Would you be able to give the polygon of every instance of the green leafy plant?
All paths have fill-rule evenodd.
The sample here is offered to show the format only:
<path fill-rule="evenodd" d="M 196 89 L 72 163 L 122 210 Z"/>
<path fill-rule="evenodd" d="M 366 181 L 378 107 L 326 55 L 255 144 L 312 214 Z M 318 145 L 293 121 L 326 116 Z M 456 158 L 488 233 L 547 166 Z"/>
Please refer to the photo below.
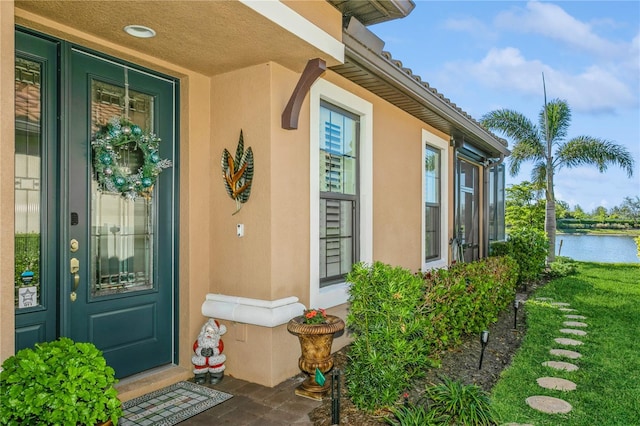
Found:
<path fill-rule="evenodd" d="M 386 416 L 384 420 L 388 424 L 402 426 L 437 426 L 446 425 L 447 418 L 439 415 L 436 411 L 430 411 L 425 405 L 417 404 L 407 404 L 402 406 L 393 408 L 391 410 L 393 417 Z"/>
<path fill-rule="evenodd" d="M 426 395 L 432 402 L 430 407 L 434 415 L 447 419 L 444 424 L 451 425 L 480 426 L 491 425 L 495 424 L 492 417 L 489 397 L 481 388 L 476 385 L 464 385 L 463 383 L 446 378 L 443 378 L 443 383 L 433 385 L 426 387 Z"/>
<path fill-rule="evenodd" d="M 550 278 L 557 278 L 575 274 L 577 273 L 577 263 L 572 259 L 568 257 L 562 256 L 556 256 L 555 261 L 549 264 L 549 268 L 547 274 Z"/>
<path fill-rule="evenodd" d="M 518 268 L 518 284 L 524 284 L 534 281 L 540 277 L 544 271 L 545 267 L 545 260 L 547 256 L 547 249 L 548 241 L 543 231 L 531 228 L 517 228 L 509 231 L 509 235 L 507 241 L 503 243 L 493 243 L 491 246 L 491 255 L 509 255 L 517 262 Z"/>
<path fill-rule="evenodd" d="M 401 394 L 409 385 L 412 380 L 422 375 L 427 367 L 432 366 L 434 362 L 429 356 L 431 344 L 425 333 L 431 327 L 428 318 L 423 312 L 424 282 L 420 277 L 403 268 L 386 265 L 377 261 L 374 265 L 356 264 L 346 280 L 351 283 L 350 294 L 350 309 L 347 318 L 347 324 L 351 331 L 354 339 L 349 352 L 349 358 L 345 372 L 349 396 L 357 407 L 366 411 L 373 411 L 380 408 L 393 406 Z"/>
<path fill-rule="evenodd" d="M 303 322 L 306 324 L 321 324 L 326 323 L 327 319 L 327 315 L 325 309 L 319 308 L 314 309 L 308 309 L 303 312 L 304 320 Z"/>
<path fill-rule="evenodd" d="M 114 377 L 114 370 L 107 365 L 102 353 L 92 343 L 75 343 L 69 338 L 61 338 L 55 341 L 39 344 L 32 348 L 23 349 L 3 362 L 0 377 L 0 425 L 47 424 L 92 425 L 110 420 L 117 425 L 118 419 L 122 414 L 121 404 L 117 396 L 117 391 L 113 386 L 117 381 Z"/>
<path fill-rule="evenodd" d="M 469 263 L 457 263 L 446 269 L 435 270 L 424 273 L 425 291 L 424 304 L 422 310 L 428 318 L 431 326 L 427 331 L 427 338 L 436 349 L 440 350 L 460 344 L 462 335 L 478 333 L 496 321 L 500 312 L 513 302 L 517 273 L 517 263 L 509 256 L 487 258 Z"/>
<path fill-rule="evenodd" d="M 634 239 L 634 240 L 636 244 L 637 248 L 637 257 L 640 258 L 640 236 L 639 236 Z"/>

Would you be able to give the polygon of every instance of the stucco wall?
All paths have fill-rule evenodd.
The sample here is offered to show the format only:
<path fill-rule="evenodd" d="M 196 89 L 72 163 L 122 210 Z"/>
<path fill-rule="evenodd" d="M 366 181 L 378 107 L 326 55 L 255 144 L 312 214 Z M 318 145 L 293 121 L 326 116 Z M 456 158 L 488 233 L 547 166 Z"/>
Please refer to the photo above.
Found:
<path fill-rule="evenodd" d="M 0 62 L 0 120 L 3 124 L 0 128 L 0 201 L 0 266 L 0 362 L 14 353 L 14 343 L 15 337 L 14 326 L 15 322 L 14 313 L 14 288 L 11 284 L 14 280 L 13 274 L 14 268 L 14 154 L 15 147 L 14 108 L 14 71 L 15 67 L 14 50 L 14 29 L 13 0 L 0 2 Z"/>
<path fill-rule="evenodd" d="M 180 157 L 178 166 L 180 175 L 179 352 L 180 366 L 186 371 L 191 369 L 191 347 L 205 319 L 199 310 L 208 292 L 268 300 L 296 295 L 304 305 L 309 306 L 310 233 L 309 226 L 309 133 L 309 97 L 305 98 L 297 130 L 283 130 L 280 125 L 281 114 L 300 75 L 274 62 L 265 63 L 210 77 L 80 32 L 28 13 L 16 12 L 21 24 L 180 78 Z M 415 270 L 421 268 L 421 220 L 422 128 L 448 141 L 449 137 L 331 71 L 327 71 L 322 77 L 373 104 L 373 187 L 373 259 Z M 228 373 L 247 380 L 272 386 L 299 372 L 297 365 L 299 350 L 297 339 L 286 331 L 286 325 L 270 328 L 223 321 L 229 330 L 224 337 Z M 13 128 L 8 125 L 1 128 L 0 183 L 0 272 L 4 283 L 12 280 L 13 260 L 13 144 Z M 223 185 L 220 158 L 224 147 L 234 156 L 241 128 L 244 134 L 245 148 L 252 147 L 255 159 L 255 171 L 251 197 L 235 216 L 235 203 L 227 195 Z M 13 41 L 12 2 L 0 2 L 1 11 L 0 44 L 3 53 L 0 64 L 1 113 L 5 123 L 13 123 L 13 78 L 13 54 Z M 10 286 L 0 286 L 0 356 L 5 357 L 13 353 L 13 295 Z M 346 318 L 346 304 L 332 309 L 330 313 Z M 349 341 L 346 334 L 336 340 L 334 350 L 343 346 Z M 244 223 L 245 235 L 241 238 L 236 237 L 236 226 Z M 454 179 L 450 180 L 449 205 L 452 201 Z M 453 223 L 453 211 L 449 209 L 449 224 Z M 327 31 L 335 33 L 334 22 Z"/>
<path fill-rule="evenodd" d="M 448 141 L 450 137 L 392 105 L 384 100 L 336 74 L 329 71 L 322 78 L 342 87 L 373 104 L 374 115 L 373 144 L 373 184 L 374 188 L 373 211 L 373 259 L 417 271 L 421 268 L 421 242 L 423 237 L 421 233 L 422 154 L 422 129 Z M 448 179 L 452 186 L 453 179 Z"/>

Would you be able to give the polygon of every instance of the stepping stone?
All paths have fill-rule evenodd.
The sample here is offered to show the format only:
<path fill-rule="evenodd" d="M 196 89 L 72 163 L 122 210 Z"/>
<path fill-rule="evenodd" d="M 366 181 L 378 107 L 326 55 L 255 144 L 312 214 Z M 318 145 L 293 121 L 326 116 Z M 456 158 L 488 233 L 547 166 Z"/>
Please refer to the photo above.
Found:
<path fill-rule="evenodd" d="M 560 356 L 572 359 L 577 359 L 581 357 L 582 356 L 580 353 L 573 351 L 561 349 L 551 349 L 550 352 L 553 355 Z"/>
<path fill-rule="evenodd" d="M 559 344 L 563 345 L 576 346 L 581 345 L 584 343 L 582 342 L 577 340 L 566 338 L 557 338 L 553 340 Z"/>
<path fill-rule="evenodd" d="M 559 308 L 560 311 L 567 312 L 574 312 L 578 311 L 576 309 L 568 308 Z"/>
<path fill-rule="evenodd" d="M 581 315 L 575 315 L 567 314 L 569 315 L 564 315 L 566 318 L 571 319 L 586 319 L 586 317 Z"/>
<path fill-rule="evenodd" d="M 561 333 L 570 334 L 582 336 L 588 335 L 586 334 L 588 333 L 582 330 L 572 329 L 560 329 L 560 331 Z"/>
<path fill-rule="evenodd" d="M 572 391 L 576 389 L 576 384 L 571 381 L 559 378 L 550 377 L 537 378 L 537 383 L 542 387 L 548 389 L 564 391 Z"/>
<path fill-rule="evenodd" d="M 588 324 L 587 324 L 583 322 L 570 321 L 566 321 L 562 323 L 564 324 L 562 325 L 569 327 L 588 327 Z"/>
<path fill-rule="evenodd" d="M 551 305 L 559 307 L 566 307 L 570 306 L 570 304 L 565 302 L 552 302 Z"/>
<path fill-rule="evenodd" d="M 547 361 L 542 363 L 543 366 L 545 366 L 559 370 L 570 371 L 575 371 L 579 369 L 579 367 L 573 364 L 565 362 L 557 361 Z"/>
<path fill-rule="evenodd" d="M 568 413 L 572 410 L 572 406 L 567 402 L 561 399 L 552 397 L 544 396 L 531 396 L 526 399 L 526 403 L 532 408 L 542 412 L 551 414 L 562 413 Z"/>

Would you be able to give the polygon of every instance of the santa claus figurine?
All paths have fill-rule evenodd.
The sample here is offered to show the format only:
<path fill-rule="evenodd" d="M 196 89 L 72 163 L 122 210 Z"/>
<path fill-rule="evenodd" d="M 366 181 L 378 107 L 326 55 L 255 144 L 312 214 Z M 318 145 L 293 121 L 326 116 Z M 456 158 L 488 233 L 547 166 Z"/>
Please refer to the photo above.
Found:
<path fill-rule="evenodd" d="M 195 354 L 192 358 L 192 362 L 194 366 L 195 382 L 199 384 L 205 383 L 207 378 L 207 373 L 209 373 L 209 383 L 215 384 L 221 381 L 224 375 L 226 356 L 222 354 L 224 346 L 220 337 L 227 332 L 225 325 L 221 325 L 211 317 L 203 326 L 199 335 L 193 346 Z"/>

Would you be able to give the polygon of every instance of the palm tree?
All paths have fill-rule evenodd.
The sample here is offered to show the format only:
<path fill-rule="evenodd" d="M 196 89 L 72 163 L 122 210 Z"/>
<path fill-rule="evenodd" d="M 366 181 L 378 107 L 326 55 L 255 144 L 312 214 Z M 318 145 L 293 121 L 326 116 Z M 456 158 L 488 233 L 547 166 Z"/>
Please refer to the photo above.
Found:
<path fill-rule="evenodd" d="M 580 136 L 565 140 L 571 119 L 571 110 L 565 100 L 555 99 L 545 105 L 539 114 L 537 126 L 521 113 L 507 109 L 501 109 L 486 113 L 480 121 L 487 129 L 499 132 L 512 139 L 514 143 L 509 164 L 509 171 L 512 176 L 517 175 L 523 162 L 532 161 L 533 165 L 531 180 L 545 188 L 546 205 L 545 210 L 545 230 L 549 239 L 548 262 L 555 261 L 555 243 L 556 225 L 554 183 L 554 173 L 562 167 L 570 168 L 585 165 L 595 165 L 601 173 L 606 171 L 609 165 L 617 165 L 626 170 L 629 177 L 633 175 L 634 159 L 625 147 L 608 140 L 587 136 Z"/>

